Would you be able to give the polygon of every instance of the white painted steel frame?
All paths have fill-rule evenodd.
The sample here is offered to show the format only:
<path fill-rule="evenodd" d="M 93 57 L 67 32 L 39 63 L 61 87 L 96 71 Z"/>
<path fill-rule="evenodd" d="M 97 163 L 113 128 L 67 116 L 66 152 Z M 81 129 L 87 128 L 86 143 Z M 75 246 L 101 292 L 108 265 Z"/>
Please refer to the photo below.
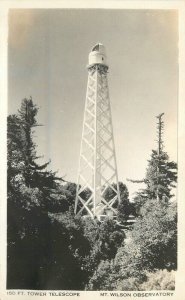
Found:
<path fill-rule="evenodd" d="M 120 193 L 119 189 L 117 169 L 115 149 L 111 112 L 108 87 L 107 74 L 108 67 L 100 64 L 95 64 L 88 69 L 88 78 L 86 98 L 83 126 L 80 150 L 80 154 L 78 174 L 75 207 L 75 214 L 89 214 L 92 218 L 106 216 L 106 210 L 112 211 L 114 217 L 117 213 L 117 212 L 113 205 L 120 202 Z M 113 193 L 112 197 L 106 200 L 104 195 L 108 187 Z M 82 193 L 86 194 L 86 198 L 82 198 Z M 116 184 L 116 189 L 112 186 L 113 182 Z"/>

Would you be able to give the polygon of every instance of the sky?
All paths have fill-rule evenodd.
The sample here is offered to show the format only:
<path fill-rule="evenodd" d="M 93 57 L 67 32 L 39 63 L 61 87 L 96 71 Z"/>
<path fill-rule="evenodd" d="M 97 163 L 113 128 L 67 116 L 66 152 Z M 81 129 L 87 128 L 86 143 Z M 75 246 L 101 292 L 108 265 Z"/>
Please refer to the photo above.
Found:
<path fill-rule="evenodd" d="M 109 68 L 108 78 L 118 172 L 118 179 L 127 184 L 131 196 L 142 186 L 127 182 L 125 178 L 140 179 L 144 178 L 148 159 L 150 158 L 151 150 L 156 148 L 156 116 L 163 112 L 165 125 L 164 138 L 165 149 L 171 160 L 177 161 L 177 115 L 178 93 L 178 15 L 176 10 L 135 10 L 121 9 L 117 10 L 103 9 L 11 9 L 9 13 L 8 64 L 8 110 L 9 114 L 16 113 L 23 99 L 32 96 L 33 102 L 39 106 L 38 123 L 44 125 L 37 128 L 35 134 L 35 140 L 38 145 L 37 150 L 39 155 L 44 155 L 43 162 L 51 159 L 50 168 L 54 171 L 58 171 L 58 175 L 64 176 L 65 180 L 76 182 L 78 165 L 88 72 L 86 67 L 88 63 L 88 55 L 94 45 L 98 42 L 105 44 Z"/>

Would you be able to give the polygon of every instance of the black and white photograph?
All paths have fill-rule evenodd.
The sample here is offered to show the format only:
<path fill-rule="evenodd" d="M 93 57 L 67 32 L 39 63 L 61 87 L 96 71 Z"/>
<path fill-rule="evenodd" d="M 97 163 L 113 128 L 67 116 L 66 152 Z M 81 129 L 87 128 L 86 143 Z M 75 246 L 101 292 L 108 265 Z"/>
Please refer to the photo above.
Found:
<path fill-rule="evenodd" d="M 134 9 L 64 7 L 58 8 L 19 8 L 8 9 L 7 80 L 7 180 L 6 281 L 7 299 L 14 295 L 23 299 L 29 296 L 69 296 L 74 297 L 81 292 L 101 291 L 101 296 L 121 297 L 125 299 L 134 299 L 140 297 L 151 299 L 174 299 L 178 269 L 178 196 L 179 162 L 178 158 L 179 64 L 179 10 L 174 8 L 148 8 Z M 16 294 L 15 290 L 22 291 Z"/>

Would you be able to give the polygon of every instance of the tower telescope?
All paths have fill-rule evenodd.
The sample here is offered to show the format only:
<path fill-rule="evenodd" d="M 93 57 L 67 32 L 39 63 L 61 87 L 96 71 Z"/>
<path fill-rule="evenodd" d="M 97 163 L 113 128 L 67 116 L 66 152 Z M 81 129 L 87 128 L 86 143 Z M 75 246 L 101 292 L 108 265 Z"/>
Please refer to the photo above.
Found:
<path fill-rule="evenodd" d="M 76 196 L 75 205 L 75 214 L 89 215 L 93 218 L 96 217 L 99 219 L 108 215 L 113 217 L 116 216 L 117 212 L 116 208 L 120 201 L 120 196 L 118 180 L 114 140 L 112 124 L 111 111 L 109 96 L 108 82 L 107 78 L 108 68 L 107 58 L 104 44 L 98 43 L 92 49 L 89 55 L 88 74 L 88 78 L 84 117 L 81 143 L 78 175 Z"/>

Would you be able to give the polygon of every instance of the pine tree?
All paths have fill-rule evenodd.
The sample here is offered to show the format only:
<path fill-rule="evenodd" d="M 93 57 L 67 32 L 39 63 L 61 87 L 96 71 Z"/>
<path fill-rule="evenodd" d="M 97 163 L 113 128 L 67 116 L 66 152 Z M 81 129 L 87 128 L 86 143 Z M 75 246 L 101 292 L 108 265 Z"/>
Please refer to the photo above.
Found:
<path fill-rule="evenodd" d="M 136 183 L 143 182 L 146 184 L 146 188 L 142 189 L 135 198 L 136 202 L 140 202 L 144 201 L 148 199 L 155 199 L 161 201 L 168 202 L 173 195 L 171 190 L 174 188 L 177 181 L 177 165 L 174 161 L 169 161 L 169 156 L 164 150 L 163 132 L 164 130 L 164 122 L 162 119 L 164 112 L 156 117 L 157 119 L 157 149 L 152 151 L 151 157 L 148 161 L 148 166 L 146 172 L 146 177 L 142 180 L 128 180 Z"/>
<path fill-rule="evenodd" d="M 32 98 L 28 99 L 23 99 L 22 103 L 17 115 L 9 116 L 8 119 L 8 184 L 12 183 L 14 188 L 16 185 L 23 184 L 28 188 L 38 188 L 42 194 L 44 202 L 40 204 L 44 207 L 50 206 L 52 199 L 54 203 L 55 202 L 61 199 L 61 194 L 60 181 L 63 181 L 63 179 L 56 176 L 56 172 L 48 171 L 47 168 L 50 163 L 50 161 L 43 164 L 38 164 L 37 162 L 40 157 L 41 156 L 37 156 L 36 150 L 36 146 L 34 142 L 34 131 L 35 127 L 42 126 L 37 123 L 36 117 L 38 112 L 38 107 L 33 103 Z"/>
<path fill-rule="evenodd" d="M 40 283 L 37 277 L 41 269 L 46 268 L 45 261 L 47 261 L 49 242 L 48 235 L 49 229 L 51 225 L 51 221 L 48 215 L 48 207 L 53 205 L 53 199 L 60 194 L 60 198 L 62 198 L 61 192 L 58 188 L 59 184 L 54 172 L 45 170 L 50 162 L 40 165 L 35 161 L 39 158 L 36 153 L 36 146 L 33 137 L 33 130 L 37 125 L 36 116 L 38 109 L 33 103 L 32 98 L 22 100 L 21 107 L 17 115 L 12 115 L 8 116 L 8 130 L 7 134 L 8 148 L 8 165 L 7 188 L 8 192 L 7 207 L 7 266 L 7 288 L 31 288 L 38 289 Z M 37 273 L 37 276 L 33 278 Z"/>
<path fill-rule="evenodd" d="M 120 203 L 115 203 L 113 207 L 117 210 L 117 216 L 119 221 L 123 221 L 127 220 L 130 214 L 134 214 L 135 216 L 135 210 L 132 203 L 129 200 L 129 194 L 127 186 L 122 182 L 119 182 L 120 199 Z M 111 183 L 114 189 L 114 191 L 111 187 L 108 186 L 105 190 L 104 195 L 105 199 L 108 201 L 114 197 L 116 195 L 115 190 L 117 190 L 117 186 L 115 183 Z"/>

